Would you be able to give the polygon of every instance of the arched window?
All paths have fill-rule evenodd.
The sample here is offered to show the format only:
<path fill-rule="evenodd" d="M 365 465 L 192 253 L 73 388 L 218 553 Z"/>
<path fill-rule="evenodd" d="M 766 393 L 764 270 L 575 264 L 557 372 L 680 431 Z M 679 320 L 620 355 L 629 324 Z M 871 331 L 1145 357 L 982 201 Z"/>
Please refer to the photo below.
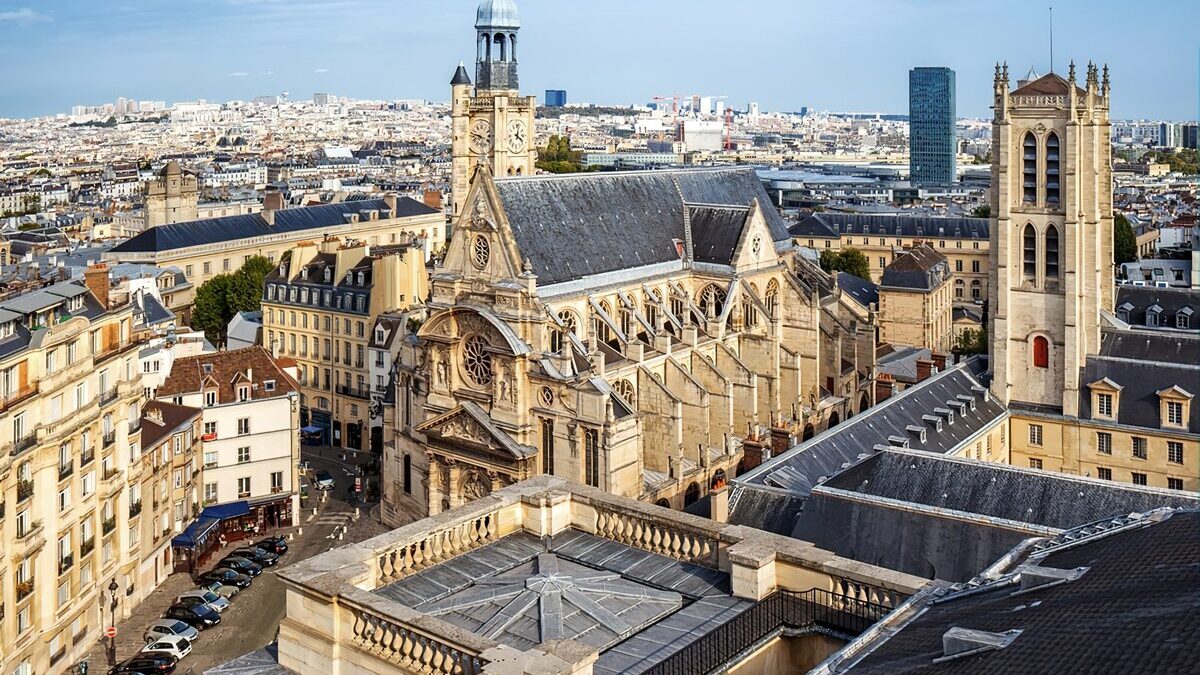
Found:
<path fill-rule="evenodd" d="M 714 284 L 709 284 L 699 293 L 698 305 L 700 310 L 706 318 L 711 319 L 718 318 L 723 312 L 726 296 L 725 291 Z"/>
<path fill-rule="evenodd" d="M 965 287 L 963 279 L 956 279 L 954 282 L 954 296 L 956 299 L 960 299 L 964 297 Z"/>
<path fill-rule="evenodd" d="M 612 338 L 611 331 L 607 322 L 602 318 L 600 312 L 593 313 L 593 331 L 596 338 L 599 342 L 609 342 Z M 599 306 L 607 316 L 612 317 L 611 309 L 606 301 L 602 301 Z"/>
<path fill-rule="evenodd" d="M 1023 144 L 1023 202 L 1032 204 L 1037 202 L 1037 142 L 1032 132 L 1027 132 L 1024 137 Z"/>
<path fill-rule="evenodd" d="M 1050 225 L 1047 229 L 1045 237 L 1045 277 L 1048 279 L 1057 279 L 1059 276 L 1059 237 L 1057 229 L 1054 225 Z"/>
<path fill-rule="evenodd" d="M 1060 165 L 1059 154 L 1059 139 L 1055 133 L 1051 131 L 1046 140 L 1046 156 L 1045 169 L 1046 201 L 1047 205 L 1058 206 L 1060 199 L 1059 169 Z"/>
<path fill-rule="evenodd" d="M 1035 230 L 1032 224 L 1027 224 L 1024 229 L 1023 238 L 1023 264 L 1024 276 L 1029 279 L 1036 278 L 1037 239 Z"/>
<path fill-rule="evenodd" d="M 513 62 L 517 61 L 517 37 L 516 33 L 511 33 L 513 34 L 509 34 L 510 52 L 510 57 Z"/>
<path fill-rule="evenodd" d="M 981 295 L 981 284 L 980 280 L 976 279 L 971 282 L 971 295 L 972 299 L 980 299 Z"/>
<path fill-rule="evenodd" d="M 1049 341 L 1043 336 L 1035 336 L 1033 343 L 1033 356 L 1034 366 L 1040 368 L 1048 368 L 1049 364 Z"/>
<path fill-rule="evenodd" d="M 494 42 L 496 46 L 497 58 L 498 61 L 507 61 L 506 39 L 505 35 L 501 33 L 497 33 L 494 38 Z"/>
<path fill-rule="evenodd" d="M 741 302 L 743 313 L 743 323 L 745 327 L 755 327 L 758 323 L 758 317 L 757 310 L 751 298 L 748 294 L 743 294 Z"/>
<path fill-rule="evenodd" d="M 765 303 L 767 311 L 771 318 L 775 318 L 778 304 L 779 285 L 776 280 L 772 278 L 768 283 L 766 288 Z"/>

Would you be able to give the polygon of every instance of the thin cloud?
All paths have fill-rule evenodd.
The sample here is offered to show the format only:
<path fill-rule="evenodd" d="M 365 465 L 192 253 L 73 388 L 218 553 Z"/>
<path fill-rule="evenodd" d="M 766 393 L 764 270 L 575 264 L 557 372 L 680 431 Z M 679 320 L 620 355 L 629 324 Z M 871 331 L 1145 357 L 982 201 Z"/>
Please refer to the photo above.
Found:
<path fill-rule="evenodd" d="M 250 75 L 250 73 L 242 71 L 238 71 L 234 72 L 228 73 L 228 77 L 246 77 Z"/>
<path fill-rule="evenodd" d="M 33 10 L 27 7 L 23 7 L 15 10 L 5 11 L 0 12 L 0 22 L 12 22 L 24 24 L 43 21 L 52 21 L 51 17 Z"/>
<path fill-rule="evenodd" d="M 313 72 L 318 74 L 323 73 L 328 73 L 330 69 L 326 68 L 318 68 L 313 70 Z"/>

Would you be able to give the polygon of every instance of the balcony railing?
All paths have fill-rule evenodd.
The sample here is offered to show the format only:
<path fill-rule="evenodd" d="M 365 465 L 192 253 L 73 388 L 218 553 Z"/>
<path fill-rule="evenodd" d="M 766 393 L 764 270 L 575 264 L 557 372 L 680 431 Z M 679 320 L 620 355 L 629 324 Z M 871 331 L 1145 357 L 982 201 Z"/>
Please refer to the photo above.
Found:
<path fill-rule="evenodd" d="M 102 481 L 108 481 L 117 476 L 120 471 L 117 467 L 109 467 L 104 470 L 102 477 Z"/>
<path fill-rule="evenodd" d="M 34 520 L 27 527 L 22 528 L 18 525 L 17 534 L 18 540 L 25 540 L 32 536 L 41 530 L 42 526 L 42 520 Z"/>
<path fill-rule="evenodd" d="M 8 394 L 0 395 L 0 411 L 4 411 L 15 405 L 32 397 L 38 393 L 39 389 L 39 385 L 35 382 Z"/>
<path fill-rule="evenodd" d="M 30 480 L 19 480 L 17 487 L 17 503 L 21 502 L 31 497 L 34 493 L 34 483 Z"/>
<path fill-rule="evenodd" d="M 36 446 L 37 442 L 37 436 L 36 432 L 32 432 L 25 435 L 15 441 L 10 455 L 16 456 Z"/>
<path fill-rule="evenodd" d="M 364 387 L 354 387 L 343 385 L 338 385 L 336 388 L 336 392 L 340 395 L 348 396 L 363 399 L 370 399 L 370 392 L 368 388 Z"/>
<path fill-rule="evenodd" d="M 112 445 L 115 441 L 115 431 L 109 431 L 103 435 L 103 446 L 106 448 Z"/>
<path fill-rule="evenodd" d="M 30 595 L 34 589 L 34 578 L 30 578 L 16 583 L 16 601 L 19 602 Z"/>
<path fill-rule="evenodd" d="M 129 513 L 130 519 L 137 516 L 141 513 L 142 507 L 142 503 L 140 500 L 135 502 L 131 503 L 129 509 Z"/>
<path fill-rule="evenodd" d="M 71 554 L 60 559 L 58 569 L 59 574 L 62 575 L 73 567 L 74 563 L 74 558 Z"/>
<path fill-rule="evenodd" d="M 82 454 L 81 453 L 80 460 L 80 466 L 81 468 L 85 467 L 92 462 L 95 458 L 95 450 L 90 448 Z"/>
<path fill-rule="evenodd" d="M 67 478 L 72 475 L 74 471 L 74 467 L 73 462 L 72 464 L 60 465 L 58 473 L 59 479 L 61 481 Z"/>
<path fill-rule="evenodd" d="M 99 399 L 101 406 L 108 405 L 117 399 L 119 395 L 118 388 L 116 387 L 111 387 L 101 392 Z"/>
<path fill-rule="evenodd" d="M 116 527 L 116 523 L 115 516 L 105 519 L 102 523 L 102 533 L 106 535 L 112 532 Z"/>
<path fill-rule="evenodd" d="M 81 558 L 89 554 L 94 550 L 95 544 L 95 537 L 89 539 L 82 542 L 80 548 L 80 556 Z"/>

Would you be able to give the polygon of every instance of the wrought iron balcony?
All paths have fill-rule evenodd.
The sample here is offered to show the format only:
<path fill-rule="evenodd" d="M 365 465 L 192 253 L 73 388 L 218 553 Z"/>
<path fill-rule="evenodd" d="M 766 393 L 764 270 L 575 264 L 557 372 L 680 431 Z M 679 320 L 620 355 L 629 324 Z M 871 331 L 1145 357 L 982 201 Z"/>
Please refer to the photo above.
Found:
<path fill-rule="evenodd" d="M 21 502 L 31 497 L 34 492 L 34 483 L 30 480 L 19 480 L 17 488 L 17 503 Z"/>
<path fill-rule="evenodd" d="M 142 509 L 142 503 L 140 500 L 130 504 L 129 511 L 130 519 L 139 515 Z"/>

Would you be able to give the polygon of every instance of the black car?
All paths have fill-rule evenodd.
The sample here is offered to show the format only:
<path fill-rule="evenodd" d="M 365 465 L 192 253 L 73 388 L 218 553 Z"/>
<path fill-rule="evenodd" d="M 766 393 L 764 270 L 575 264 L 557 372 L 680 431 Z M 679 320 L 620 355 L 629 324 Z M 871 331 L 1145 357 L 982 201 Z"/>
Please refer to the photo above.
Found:
<path fill-rule="evenodd" d="M 201 574 L 197 576 L 197 583 L 204 584 L 210 584 L 213 582 L 218 582 L 224 585 L 234 586 L 238 588 L 246 588 L 250 586 L 252 581 L 250 577 L 231 569 L 222 567 Z"/>
<path fill-rule="evenodd" d="M 264 538 L 253 545 L 264 550 L 278 555 L 282 555 L 288 551 L 289 547 L 285 538 L 278 536 Z"/>
<path fill-rule="evenodd" d="M 164 614 L 163 618 L 180 620 L 200 630 L 204 630 L 220 623 L 221 619 L 218 613 L 206 605 L 198 605 L 191 607 L 178 603 L 170 606 Z"/>
<path fill-rule="evenodd" d="M 141 673 L 148 674 L 152 673 L 165 675 L 175 670 L 177 660 L 168 654 L 140 653 L 115 666 L 109 670 L 109 674 L 128 673 Z"/>
<path fill-rule="evenodd" d="M 251 546 L 246 546 L 234 550 L 233 555 L 245 558 L 265 567 L 275 565 L 279 559 L 279 555 L 257 547 Z"/>
<path fill-rule="evenodd" d="M 229 555 L 222 559 L 218 564 L 219 567 L 229 568 L 252 577 L 255 577 L 262 573 L 263 568 L 260 564 L 239 555 Z"/>

